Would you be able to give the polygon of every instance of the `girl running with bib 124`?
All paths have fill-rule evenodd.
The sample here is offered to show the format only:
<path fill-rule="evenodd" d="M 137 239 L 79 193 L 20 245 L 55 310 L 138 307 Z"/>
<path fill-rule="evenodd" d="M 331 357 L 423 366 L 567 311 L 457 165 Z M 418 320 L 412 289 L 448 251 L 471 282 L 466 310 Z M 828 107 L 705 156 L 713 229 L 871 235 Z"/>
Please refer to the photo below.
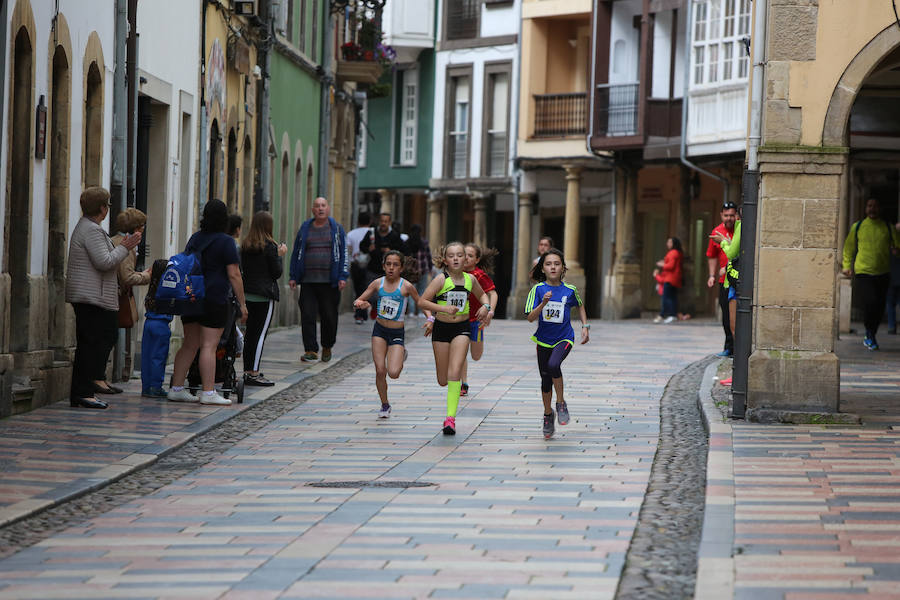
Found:
<path fill-rule="evenodd" d="M 556 393 L 557 402 L 556 406 L 559 425 L 566 425 L 569 421 L 569 412 L 565 401 L 561 365 L 573 346 L 575 337 L 571 322 L 570 309 L 577 306 L 581 323 L 581 345 L 589 341 L 590 326 L 587 322 L 586 310 L 575 286 L 563 283 L 566 267 L 563 253 L 554 247 L 541 256 L 532 271 L 532 280 L 539 282 L 530 291 L 525 304 L 525 312 L 529 322 L 538 321 L 538 328 L 531 338 L 537 345 L 537 358 L 541 381 L 541 390 L 544 409 L 543 432 L 545 439 L 552 437 L 555 431 L 554 414 L 551 404 L 553 389 Z"/>
<path fill-rule="evenodd" d="M 441 306 L 433 302 L 421 300 L 413 283 L 401 277 L 404 261 L 403 255 L 395 250 L 385 252 L 383 259 L 383 267 L 385 275 L 372 281 L 366 289 L 354 303 L 354 308 L 367 311 L 371 306 L 368 298 L 375 297 L 376 317 L 371 340 L 372 356 L 376 371 L 376 386 L 381 402 L 381 409 L 378 414 L 378 418 L 388 418 L 392 410 L 388 398 L 386 375 L 394 379 L 399 377 L 407 354 L 404 345 L 405 339 L 404 320 L 407 302 L 410 296 L 419 308 L 437 312 L 444 312 L 452 315 L 460 310 L 455 306 Z"/>
<path fill-rule="evenodd" d="M 447 415 L 443 424 L 443 434 L 454 435 L 456 431 L 455 419 L 460 395 L 462 370 L 469 348 L 470 334 L 469 315 L 470 311 L 469 294 L 474 294 L 483 304 L 476 314 L 477 320 L 484 326 L 489 325 L 491 308 L 488 297 L 474 277 L 463 270 L 465 259 L 465 248 L 460 242 L 451 242 L 442 249 L 434 260 L 436 266 L 445 271 L 433 279 L 423 294 L 422 299 L 428 301 L 434 299 L 441 307 L 455 306 L 460 310 L 452 315 L 440 313 L 428 316 L 425 325 L 425 336 L 431 335 L 436 368 L 436 377 L 440 386 L 447 386 Z"/>

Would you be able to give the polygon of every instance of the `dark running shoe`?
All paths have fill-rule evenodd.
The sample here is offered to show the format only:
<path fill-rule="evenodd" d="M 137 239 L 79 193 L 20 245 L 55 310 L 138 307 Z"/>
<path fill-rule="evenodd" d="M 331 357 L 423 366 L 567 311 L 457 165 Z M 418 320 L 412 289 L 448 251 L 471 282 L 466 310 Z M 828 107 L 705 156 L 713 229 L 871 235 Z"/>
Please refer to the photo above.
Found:
<path fill-rule="evenodd" d="M 456 432 L 455 427 L 455 418 L 449 416 L 445 418 L 443 425 L 443 431 L 442 429 L 444 435 L 455 435 Z"/>
<path fill-rule="evenodd" d="M 461 386 L 460 392 L 460 396 L 467 396 L 469 387 L 470 386 L 466 383 L 462 383 Z"/>
<path fill-rule="evenodd" d="M 559 425 L 562 426 L 567 425 L 570 419 L 569 413 L 565 402 L 557 402 L 556 405 L 557 416 Z"/>
<path fill-rule="evenodd" d="M 274 382 L 264 377 L 262 373 L 256 375 L 244 374 L 244 381 L 245 385 L 254 386 L 267 387 L 274 386 Z"/>
<path fill-rule="evenodd" d="M 554 419 L 555 415 L 551 409 L 551 414 L 543 416 L 543 434 L 545 439 L 549 439 L 553 436 L 555 431 Z"/>

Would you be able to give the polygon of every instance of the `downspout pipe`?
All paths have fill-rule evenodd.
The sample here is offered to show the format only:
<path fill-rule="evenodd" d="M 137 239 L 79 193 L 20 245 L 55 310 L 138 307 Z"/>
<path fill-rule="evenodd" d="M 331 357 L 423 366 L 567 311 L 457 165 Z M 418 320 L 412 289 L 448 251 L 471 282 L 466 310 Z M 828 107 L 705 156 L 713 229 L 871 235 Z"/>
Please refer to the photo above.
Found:
<path fill-rule="evenodd" d="M 684 74 L 684 81 L 682 93 L 682 112 L 680 144 L 680 160 L 683 165 L 697 172 L 719 181 L 723 183 L 723 203 L 728 200 L 728 179 L 700 167 L 687 159 L 686 147 L 689 99 L 691 52 L 693 41 L 693 27 L 691 26 L 694 0 L 687 0 L 685 24 L 687 30 L 685 52 L 685 59 L 683 64 Z"/>
<path fill-rule="evenodd" d="M 324 3 L 325 14 L 321 52 L 321 66 L 323 73 L 321 80 L 320 120 L 319 137 L 319 170 L 317 180 L 317 196 L 327 198 L 328 192 L 330 144 L 332 105 L 331 107 L 332 95 L 331 89 L 334 82 L 334 74 L 332 70 L 332 48 L 335 23 L 330 7 L 330 3 Z M 330 203 L 335 200 L 328 198 Z"/>
<path fill-rule="evenodd" d="M 207 27 L 207 16 L 209 0 L 201 0 L 201 37 L 200 60 L 200 80 L 199 84 L 200 94 L 200 119 L 198 135 L 198 151 L 197 155 L 198 165 L 198 196 L 195 203 L 198 209 L 206 203 L 208 196 L 208 135 L 207 131 L 208 125 L 208 111 L 206 97 Z M 193 230 L 193 223 L 186 224 L 185 231 Z"/>
<path fill-rule="evenodd" d="M 747 168 L 742 180 L 743 202 L 740 259 L 740 279 L 737 292 L 738 298 L 735 331 L 735 354 L 733 366 L 733 394 L 732 417 L 745 418 L 749 384 L 749 360 L 752 350 L 752 296 L 755 285 L 755 258 L 760 175 L 759 168 L 759 150 L 762 134 L 762 108 L 766 58 L 765 53 L 768 10 L 768 0 L 754 0 L 754 26 L 752 36 L 751 106 L 748 128 Z"/>
<path fill-rule="evenodd" d="M 273 2 L 269 1 L 263 4 L 265 13 L 261 15 L 266 35 L 265 39 L 259 43 L 257 50 L 257 62 L 261 64 L 261 79 L 258 85 L 260 89 L 257 116 L 257 159 L 258 181 L 254 196 L 253 209 L 254 213 L 263 210 L 271 210 L 272 199 L 268 195 L 271 188 L 270 182 L 274 175 L 270 170 L 271 158 L 269 154 L 269 149 L 273 142 L 270 138 L 270 109 L 271 55 L 274 45 L 275 35 Z"/>
<path fill-rule="evenodd" d="M 113 108 L 112 159 L 110 186 L 111 195 L 110 202 L 112 209 L 109 221 L 110 233 L 115 233 L 115 216 L 126 209 L 125 179 L 126 175 L 128 107 L 126 70 L 127 66 L 128 0 L 116 0 L 115 35 L 115 69 L 113 75 Z M 119 328 L 113 361 L 113 381 L 121 381 L 127 379 L 125 364 L 127 340 L 125 329 Z"/>
<path fill-rule="evenodd" d="M 514 224 L 513 231 L 513 243 L 512 270 L 510 284 L 510 294 L 514 294 L 518 283 L 518 249 L 520 233 L 519 228 L 519 204 L 521 188 L 521 179 L 523 175 L 517 156 L 518 146 L 519 120 L 521 116 L 517 108 L 513 126 L 511 154 L 509 164 L 513 181 L 513 220 Z M 517 45 L 517 61 L 516 68 L 521 74 L 522 62 L 522 4 L 520 0 L 519 7 L 517 39 L 520 41 Z M 512 98 L 519 98 L 521 77 L 514 77 L 514 84 L 515 88 Z M 507 309 L 506 318 L 511 319 L 515 317 Z"/>

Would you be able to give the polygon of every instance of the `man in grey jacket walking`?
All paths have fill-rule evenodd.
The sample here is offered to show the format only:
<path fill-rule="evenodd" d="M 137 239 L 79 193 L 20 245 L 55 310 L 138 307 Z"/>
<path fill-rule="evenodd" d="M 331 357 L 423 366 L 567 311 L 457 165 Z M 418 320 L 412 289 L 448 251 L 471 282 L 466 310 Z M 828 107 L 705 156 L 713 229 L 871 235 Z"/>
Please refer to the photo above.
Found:
<path fill-rule="evenodd" d="M 117 267 L 126 257 L 129 251 L 137 246 L 141 239 L 141 232 L 125 236 L 119 246 L 115 246 L 101 224 L 109 212 L 109 192 L 102 187 L 89 187 L 81 194 L 80 201 L 83 215 L 75 227 L 70 240 L 66 287 L 66 301 L 73 305 L 76 321 L 76 344 L 70 393 L 70 406 L 100 409 L 107 408 L 107 403 L 95 398 L 99 380 L 104 382 L 106 365 L 110 352 L 117 340 L 118 292 Z"/>

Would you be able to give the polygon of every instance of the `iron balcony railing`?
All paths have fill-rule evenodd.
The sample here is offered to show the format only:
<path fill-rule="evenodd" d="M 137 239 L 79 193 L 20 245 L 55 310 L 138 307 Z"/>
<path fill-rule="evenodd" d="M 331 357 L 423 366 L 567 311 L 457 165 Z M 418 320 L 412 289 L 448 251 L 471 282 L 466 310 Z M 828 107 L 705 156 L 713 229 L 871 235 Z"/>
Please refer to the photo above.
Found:
<path fill-rule="evenodd" d="M 609 84 L 598 84 L 596 90 L 595 106 L 598 117 L 598 128 L 596 133 L 601 136 L 628 136 L 637 134 L 639 95 L 639 83 Z"/>
<path fill-rule="evenodd" d="M 479 20 L 479 16 L 481 9 L 481 0 L 448 0 L 447 7 L 447 13 L 446 36 L 448 40 L 471 39 L 478 37 Z"/>
<path fill-rule="evenodd" d="M 535 95 L 536 108 L 535 113 L 535 137 L 557 137 L 582 134 L 586 133 L 587 121 L 587 103 L 586 92 Z"/>

